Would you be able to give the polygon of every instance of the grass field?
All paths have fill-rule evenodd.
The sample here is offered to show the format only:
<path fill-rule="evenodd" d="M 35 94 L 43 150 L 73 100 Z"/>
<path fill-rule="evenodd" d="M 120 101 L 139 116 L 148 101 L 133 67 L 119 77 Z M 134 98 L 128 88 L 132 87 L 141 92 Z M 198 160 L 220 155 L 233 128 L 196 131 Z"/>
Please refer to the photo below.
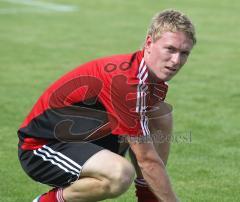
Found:
<path fill-rule="evenodd" d="M 37 1 L 15 0 L 0 0 L 0 103 L 1 107 L 0 122 L 0 202 L 29 202 L 37 195 L 49 189 L 48 187 L 36 183 L 29 179 L 22 170 L 17 158 L 17 138 L 16 131 L 38 97 L 46 87 L 64 73 L 78 65 L 93 58 L 120 53 L 126 53 L 134 51 L 139 48 L 144 38 L 147 26 L 153 14 L 159 10 L 167 8 L 176 8 L 188 14 L 197 26 L 198 44 L 194 49 L 188 63 L 175 79 L 170 82 L 170 91 L 167 99 L 174 107 L 175 125 L 174 136 L 188 136 L 191 132 L 191 141 L 173 142 L 168 168 L 174 188 L 182 202 L 202 202 L 240 202 L 240 97 L 239 84 L 240 28 L 239 19 L 240 1 L 196 0 L 192 1 L 184 0 L 155 1 L 151 0 L 146 1 L 142 0 L 135 1 L 115 0 L 88 1 L 78 0 L 53 0 Z M 117 199 L 108 201 L 122 202 L 135 201 L 133 186 L 127 193 Z"/>

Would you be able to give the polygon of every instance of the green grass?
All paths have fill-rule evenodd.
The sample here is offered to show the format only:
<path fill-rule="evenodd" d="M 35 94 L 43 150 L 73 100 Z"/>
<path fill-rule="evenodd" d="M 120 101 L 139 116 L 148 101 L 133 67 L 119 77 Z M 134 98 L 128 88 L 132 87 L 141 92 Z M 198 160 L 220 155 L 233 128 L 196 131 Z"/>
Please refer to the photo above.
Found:
<path fill-rule="evenodd" d="M 147 26 L 153 14 L 159 10 L 167 8 L 174 8 L 179 9 L 188 14 L 196 24 L 198 40 L 198 44 L 194 49 L 187 65 L 170 84 L 170 89 L 167 100 L 174 106 L 175 126 L 175 134 L 188 134 L 191 130 L 192 138 L 191 143 L 173 143 L 168 169 L 174 188 L 182 201 L 227 202 L 240 201 L 240 177 L 239 173 L 240 163 L 240 126 L 239 122 L 240 118 L 239 65 L 240 46 L 239 35 L 240 31 L 239 20 L 240 2 L 236 1 L 199 0 L 193 1 L 182 0 L 158 1 L 148 0 L 131 1 L 117 0 L 86 1 L 80 0 L 51 0 L 51 2 L 66 4 L 78 7 L 76 12 L 59 12 L 43 10 L 29 6 L 0 1 L 0 91 L 1 95 L 0 132 L 0 156 L 1 160 L 0 173 L 0 202 L 25 202 L 30 201 L 37 195 L 47 190 L 48 187 L 35 183 L 24 174 L 17 159 L 17 140 L 16 130 L 38 97 L 46 87 L 61 75 L 78 65 L 93 58 L 120 53 L 127 53 L 138 49 L 144 38 Z M 119 198 L 111 201 L 121 202 L 126 201 L 135 201 L 133 186 L 128 192 Z M 11 8 L 28 9 L 29 12 L 1 13 L 1 9 L 9 9 Z"/>

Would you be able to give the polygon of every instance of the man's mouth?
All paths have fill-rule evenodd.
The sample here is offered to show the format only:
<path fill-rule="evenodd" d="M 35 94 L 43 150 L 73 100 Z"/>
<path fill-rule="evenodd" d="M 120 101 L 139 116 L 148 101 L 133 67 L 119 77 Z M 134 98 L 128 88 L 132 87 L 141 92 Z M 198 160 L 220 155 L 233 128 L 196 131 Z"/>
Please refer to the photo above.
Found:
<path fill-rule="evenodd" d="M 177 69 L 173 67 L 165 66 L 165 68 L 171 71 L 175 72 Z"/>

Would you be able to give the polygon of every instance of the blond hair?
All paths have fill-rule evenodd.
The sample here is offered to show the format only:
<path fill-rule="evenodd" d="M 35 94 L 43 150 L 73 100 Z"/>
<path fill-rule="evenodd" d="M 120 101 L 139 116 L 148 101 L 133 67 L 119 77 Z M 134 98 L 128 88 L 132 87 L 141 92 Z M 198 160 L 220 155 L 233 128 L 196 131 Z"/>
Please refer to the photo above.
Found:
<path fill-rule="evenodd" d="M 156 14 L 152 19 L 151 23 L 147 31 L 147 36 L 151 36 L 153 40 L 153 42 L 157 41 L 161 36 L 162 33 L 168 31 L 172 32 L 176 32 L 180 31 L 186 34 L 192 41 L 194 45 L 195 45 L 197 41 L 196 39 L 195 30 L 194 26 L 189 18 L 184 14 L 178 11 L 174 10 L 165 10 L 161 12 Z"/>

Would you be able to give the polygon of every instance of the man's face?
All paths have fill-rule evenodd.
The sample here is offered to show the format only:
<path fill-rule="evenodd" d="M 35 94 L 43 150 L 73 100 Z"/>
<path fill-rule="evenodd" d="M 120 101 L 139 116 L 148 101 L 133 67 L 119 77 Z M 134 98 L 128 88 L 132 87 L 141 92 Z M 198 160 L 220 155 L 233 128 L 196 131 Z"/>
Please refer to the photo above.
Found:
<path fill-rule="evenodd" d="M 191 50 L 193 46 L 192 40 L 187 37 L 183 32 L 164 32 L 161 36 L 157 41 L 153 42 L 151 37 L 148 36 L 145 43 L 144 58 L 145 62 L 149 69 L 157 78 L 161 80 L 166 81 L 170 80 L 173 76 L 177 74 L 177 73 L 186 62 Z"/>

